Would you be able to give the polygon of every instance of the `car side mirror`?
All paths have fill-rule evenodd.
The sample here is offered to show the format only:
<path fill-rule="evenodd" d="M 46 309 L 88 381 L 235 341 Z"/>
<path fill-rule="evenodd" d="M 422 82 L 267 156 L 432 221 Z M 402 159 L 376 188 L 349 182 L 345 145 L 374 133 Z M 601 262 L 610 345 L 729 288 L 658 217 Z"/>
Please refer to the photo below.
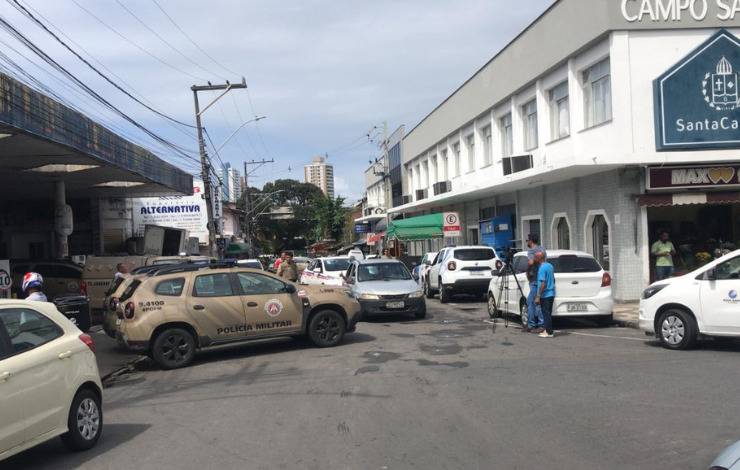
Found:
<path fill-rule="evenodd" d="M 292 284 L 286 284 L 285 291 L 286 293 L 293 294 L 297 292 L 297 291 L 296 287 Z"/>
<path fill-rule="evenodd" d="M 704 273 L 703 278 L 705 280 L 712 281 L 716 281 L 717 279 L 717 275 L 716 268 L 711 268 Z"/>

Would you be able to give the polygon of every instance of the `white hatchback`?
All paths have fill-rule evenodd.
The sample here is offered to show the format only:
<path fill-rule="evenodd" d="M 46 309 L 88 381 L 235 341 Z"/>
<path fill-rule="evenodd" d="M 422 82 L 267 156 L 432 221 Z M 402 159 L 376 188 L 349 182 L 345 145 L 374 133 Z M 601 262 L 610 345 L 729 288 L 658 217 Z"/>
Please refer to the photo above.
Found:
<path fill-rule="evenodd" d="M 13 300 L 0 300 L 0 460 L 60 435 L 67 446 L 74 450 L 86 450 L 95 445 L 102 431 L 103 417 L 101 404 L 102 388 L 91 337 L 83 333 L 50 303 Z"/>
<path fill-rule="evenodd" d="M 555 276 L 556 294 L 552 313 L 553 317 L 587 316 L 607 325 L 612 322 L 613 301 L 610 276 L 592 255 L 584 252 L 569 250 L 549 250 L 547 254 L 547 261 L 553 265 Z M 502 311 L 519 314 L 524 325 L 528 321 L 527 300 L 530 288 L 526 275 L 528 261 L 526 252 L 520 252 L 514 255 L 510 268 L 493 277 L 489 285 L 488 294 L 488 313 L 493 316 Z"/>
<path fill-rule="evenodd" d="M 300 279 L 300 284 L 317 285 L 325 285 L 342 286 L 344 281 L 341 275 L 346 271 L 350 264 L 350 258 L 347 256 L 339 256 L 337 257 L 326 257 L 313 260 L 302 273 Z"/>
<path fill-rule="evenodd" d="M 694 345 L 700 335 L 720 337 L 740 337 L 740 250 L 736 250 L 696 270 L 684 275 L 656 282 L 644 290 L 640 303 L 639 314 L 639 327 L 648 334 L 655 334 L 664 346 L 671 349 L 687 349 Z"/>

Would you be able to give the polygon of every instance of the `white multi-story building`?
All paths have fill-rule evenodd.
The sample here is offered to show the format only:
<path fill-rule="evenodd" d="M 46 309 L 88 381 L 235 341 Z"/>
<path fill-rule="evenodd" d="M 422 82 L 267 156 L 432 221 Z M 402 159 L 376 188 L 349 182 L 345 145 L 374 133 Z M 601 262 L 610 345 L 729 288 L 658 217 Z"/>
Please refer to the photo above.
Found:
<path fill-rule="evenodd" d="M 221 179 L 223 183 L 222 187 L 222 197 L 224 201 L 231 202 L 237 202 L 241 196 L 242 190 L 242 182 L 240 173 L 237 168 L 232 167 L 229 163 L 225 163 L 222 168 L 221 175 Z"/>
<path fill-rule="evenodd" d="M 690 269 L 706 252 L 740 242 L 740 128 L 740 105 L 736 88 L 740 83 L 740 8 L 731 1 L 625 0 L 559 0 L 424 118 L 403 140 L 402 155 L 404 204 L 390 209 L 393 217 L 457 210 L 463 222 L 463 242 L 521 247 L 529 232 L 539 235 L 545 247 L 579 249 L 593 253 L 613 275 L 616 298 L 634 300 L 653 277 L 649 247 L 661 230 L 669 230 L 678 250 L 677 269 Z M 411 255 L 442 246 L 444 238 L 408 244 Z"/>
<path fill-rule="evenodd" d="M 327 163 L 326 162 L 326 158 L 321 156 L 317 156 L 312 159 L 312 163 L 304 166 L 304 174 L 305 182 L 310 183 L 320 188 L 325 195 L 330 198 L 334 198 L 334 183 L 333 166 Z"/>

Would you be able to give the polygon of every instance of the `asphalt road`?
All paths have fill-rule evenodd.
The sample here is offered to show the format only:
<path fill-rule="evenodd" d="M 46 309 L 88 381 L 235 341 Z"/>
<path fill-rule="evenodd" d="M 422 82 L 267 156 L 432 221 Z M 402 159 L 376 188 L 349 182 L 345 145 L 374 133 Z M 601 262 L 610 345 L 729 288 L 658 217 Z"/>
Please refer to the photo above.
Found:
<path fill-rule="evenodd" d="M 362 324 L 336 349 L 316 349 L 294 339 L 239 347 L 202 354 L 193 367 L 163 372 L 143 362 L 134 373 L 120 376 L 105 393 L 105 429 L 100 445 L 87 453 L 69 454 L 56 439 L 0 464 L 3 469 L 201 469 L 205 468 L 264 469 L 459 469 L 463 468 L 550 469 L 704 469 L 724 446 L 740 438 L 740 382 L 737 378 L 740 344 L 706 342 L 700 349 L 686 352 L 668 352 L 636 330 L 613 327 L 599 328 L 586 322 L 559 322 L 556 338 L 544 339 L 520 332 L 519 325 L 487 324 L 483 302 L 460 302 L 444 306 L 432 300 L 426 321 L 385 318 Z"/>

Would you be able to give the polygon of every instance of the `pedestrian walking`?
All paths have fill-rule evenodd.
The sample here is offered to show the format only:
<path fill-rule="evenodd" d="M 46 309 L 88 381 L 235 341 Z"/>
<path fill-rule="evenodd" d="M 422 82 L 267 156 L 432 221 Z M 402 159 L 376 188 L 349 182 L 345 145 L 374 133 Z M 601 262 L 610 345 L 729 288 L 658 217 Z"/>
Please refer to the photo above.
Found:
<path fill-rule="evenodd" d="M 288 253 L 286 252 L 282 252 L 280 256 L 276 259 L 274 263 L 273 268 L 276 272 L 278 270 L 281 264 L 285 259 Z"/>
<path fill-rule="evenodd" d="M 296 264 L 293 260 L 292 254 L 288 253 L 284 253 L 284 259 L 280 264 L 277 270 L 277 275 L 282 278 L 286 279 L 295 283 L 298 279 L 298 268 Z"/>
<path fill-rule="evenodd" d="M 545 250 L 539 244 L 539 237 L 535 234 L 529 234 L 527 240 L 527 251 L 528 265 L 526 274 L 529 285 L 529 292 L 527 298 L 527 309 L 528 317 L 527 324 L 522 326 L 522 332 L 540 333 L 545 329 L 540 306 L 534 302 L 538 289 L 538 269 L 539 265 L 535 263 L 535 255 L 537 252 L 546 254 Z"/>
<path fill-rule="evenodd" d="M 537 295 L 534 302 L 540 306 L 544 323 L 544 331 L 540 332 L 538 337 L 546 338 L 550 338 L 554 336 L 554 332 L 552 322 L 552 311 L 556 290 L 554 274 L 554 267 L 546 259 L 545 252 L 541 251 L 535 254 L 535 263 L 538 264 L 538 286 Z"/>
<path fill-rule="evenodd" d="M 651 254 L 656 257 L 655 266 L 655 280 L 662 280 L 671 277 L 674 272 L 674 268 L 673 257 L 676 253 L 674 246 L 670 240 L 670 235 L 666 230 L 660 233 L 659 239 L 651 245 Z"/>

